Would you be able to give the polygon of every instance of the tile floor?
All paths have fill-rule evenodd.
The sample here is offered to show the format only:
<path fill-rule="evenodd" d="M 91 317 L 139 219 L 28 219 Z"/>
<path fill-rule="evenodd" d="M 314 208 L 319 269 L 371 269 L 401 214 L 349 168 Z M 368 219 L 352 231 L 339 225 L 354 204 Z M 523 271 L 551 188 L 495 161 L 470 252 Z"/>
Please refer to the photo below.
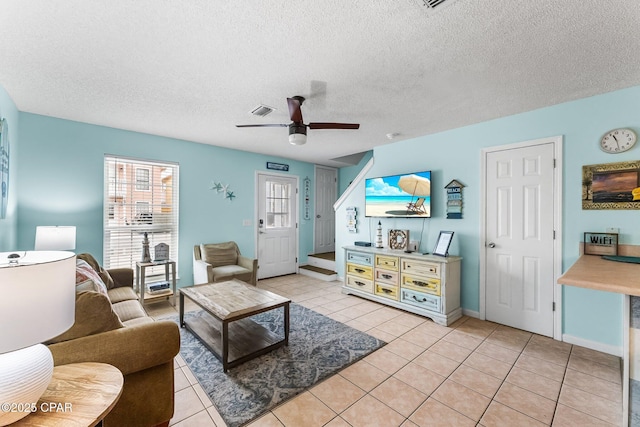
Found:
<path fill-rule="evenodd" d="M 258 286 L 288 297 L 293 301 L 388 342 L 386 346 L 283 404 L 251 423 L 249 427 L 380 426 L 388 427 L 443 426 L 595 426 L 622 425 L 620 358 L 493 323 L 464 317 L 449 327 L 438 326 L 429 319 L 342 293 L 340 282 L 323 282 L 303 275 L 292 275 L 259 281 Z M 179 355 L 175 362 L 175 414 L 170 425 L 178 427 L 221 427 L 226 425 Z M 168 302 L 147 305 L 150 315 L 157 317 L 176 312 Z"/>

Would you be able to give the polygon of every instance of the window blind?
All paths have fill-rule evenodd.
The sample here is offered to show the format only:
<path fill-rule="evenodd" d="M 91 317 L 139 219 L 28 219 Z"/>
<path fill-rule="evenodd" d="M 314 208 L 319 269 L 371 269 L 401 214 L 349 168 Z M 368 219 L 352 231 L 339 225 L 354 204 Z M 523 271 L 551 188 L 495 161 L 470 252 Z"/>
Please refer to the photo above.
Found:
<path fill-rule="evenodd" d="M 142 260 L 142 247 L 145 231 L 149 240 L 151 258 L 154 259 L 154 246 L 160 243 L 168 243 L 170 250 L 170 260 L 178 261 L 178 225 L 179 207 L 178 187 L 179 165 L 174 163 L 165 163 L 111 156 L 104 156 L 104 234 L 103 263 L 106 268 L 135 268 L 135 263 Z M 147 269 L 146 275 L 164 274 L 164 266 Z"/>

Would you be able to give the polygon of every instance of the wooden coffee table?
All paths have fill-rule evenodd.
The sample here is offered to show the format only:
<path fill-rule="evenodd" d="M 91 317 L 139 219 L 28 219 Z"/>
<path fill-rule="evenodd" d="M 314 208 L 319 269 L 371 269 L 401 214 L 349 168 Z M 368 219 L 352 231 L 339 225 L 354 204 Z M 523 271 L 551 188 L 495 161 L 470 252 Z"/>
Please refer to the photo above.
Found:
<path fill-rule="evenodd" d="M 230 281 L 185 287 L 180 289 L 180 325 L 190 330 L 222 363 L 224 372 L 231 368 L 284 345 L 288 345 L 289 331 L 289 316 L 290 300 L 268 291 L 263 290 L 234 279 Z M 248 318 L 256 314 L 280 308 L 284 309 L 284 339 Z M 184 313 L 184 297 L 188 298 L 204 310 L 204 314 L 185 319 Z"/>

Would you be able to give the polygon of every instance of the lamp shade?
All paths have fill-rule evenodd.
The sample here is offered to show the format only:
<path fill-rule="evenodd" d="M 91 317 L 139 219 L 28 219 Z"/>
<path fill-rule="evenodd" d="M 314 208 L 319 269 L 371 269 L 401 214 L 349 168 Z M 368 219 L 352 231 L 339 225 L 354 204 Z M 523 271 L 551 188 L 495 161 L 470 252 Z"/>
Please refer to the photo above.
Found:
<path fill-rule="evenodd" d="M 59 251 L 29 251 L 16 254 L 5 252 L 0 254 L 0 291 L 4 297 L 0 299 L 0 333 L 0 354 L 24 348 L 50 339 L 64 332 L 72 326 L 75 320 L 75 253 Z M 10 258 L 9 255 L 24 255 L 18 258 Z"/>
<path fill-rule="evenodd" d="M 293 133 L 289 135 L 289 143 L 292 145 L 303 145 L 305 144 L 307 139 L 307 135 L 306 134 L 298 133 Z"/>
<path fill-rule="evenodd" d="M 35 251 L 52 251 L 75 250 L 76 238 L 76 226 L 36 226 Z"/>

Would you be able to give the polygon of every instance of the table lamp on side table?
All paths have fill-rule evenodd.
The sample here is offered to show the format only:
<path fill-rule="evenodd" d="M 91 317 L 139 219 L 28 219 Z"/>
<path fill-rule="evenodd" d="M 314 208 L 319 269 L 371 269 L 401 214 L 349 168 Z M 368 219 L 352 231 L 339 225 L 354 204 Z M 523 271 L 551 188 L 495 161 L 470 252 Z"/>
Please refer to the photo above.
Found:
<path fill-rule="evenodd" d="M 35 250 L 39 251 L 44 250 L 52 251 L 63 250 L 75 250 L 76 244 L 76 226 L 37 226 L 36 229 L 35 246 Z"/>
<path fill-rule="evenodd" d="M 60 251 L 31 251 L 13 253 L 5 252 L 0 254 L 0 326 L 0 405 L 0 426 L 5 426 L 26 416 L 33 410 L 38 409 L 36 405 L 40 397 L 46 389 L 53 373 L 53 358 L 48 348 L 41 343 L 61 334 L 71 327 L 75 320 L 75 253 Z"/>

